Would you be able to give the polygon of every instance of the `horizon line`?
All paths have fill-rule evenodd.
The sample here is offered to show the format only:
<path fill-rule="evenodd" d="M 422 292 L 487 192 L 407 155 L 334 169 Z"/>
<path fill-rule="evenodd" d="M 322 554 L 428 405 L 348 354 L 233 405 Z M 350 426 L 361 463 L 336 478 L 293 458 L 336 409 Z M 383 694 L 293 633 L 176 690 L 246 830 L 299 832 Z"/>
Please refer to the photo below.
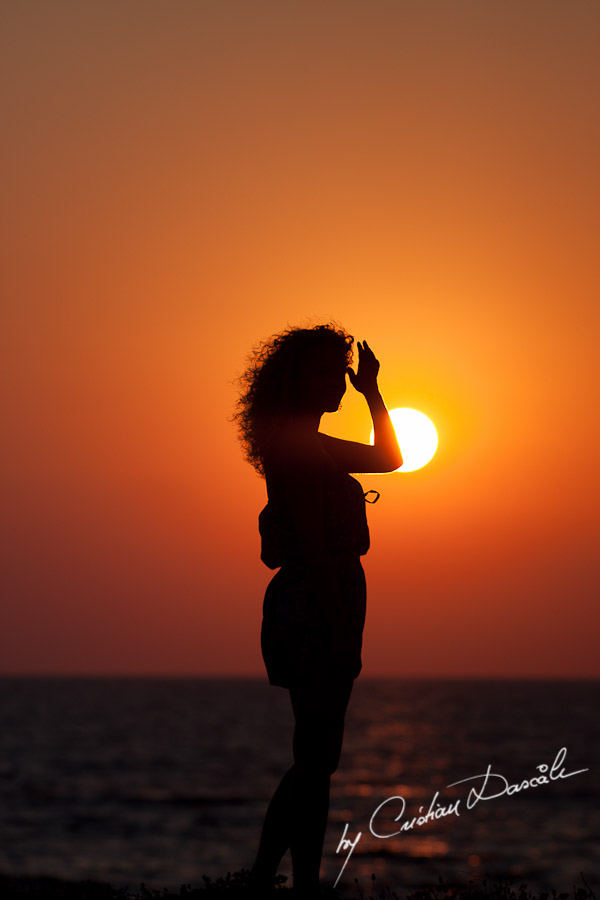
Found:
<path fill-rule="evenodd" d="M 247 680 L 264 681 L 266 686 L 270 686 L 266 674 L 246 673 L 202 673 L 100 672 L 0 672 L 0 679 L 53 679 L 100 679 L 177 680 Z M 561 675 L 501 674 L 492 675 L 487 674 L 365 674 L 354 680 L 367 681 L 384 680 L 425 681 L 430 680 L 467 681 L 600 681 L 600 675 L 583 675 L 565 674 Z"/>

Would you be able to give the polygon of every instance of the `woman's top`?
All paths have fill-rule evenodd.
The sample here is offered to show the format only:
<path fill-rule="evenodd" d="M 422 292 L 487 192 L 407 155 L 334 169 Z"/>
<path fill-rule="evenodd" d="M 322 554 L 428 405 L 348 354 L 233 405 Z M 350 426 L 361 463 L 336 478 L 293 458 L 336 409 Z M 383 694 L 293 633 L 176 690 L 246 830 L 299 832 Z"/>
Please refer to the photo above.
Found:
<path fill-rule="evenodd" d="M 348 474 L 336 470 L 327 475 L 324 484 L 324 509 L 325 517 L 324 530 L 326 544 L 333 557 L 345 554 L 356 556 L 366 555 L 370 545 L 370 538 L 365 509 L 365 498 L 362 487 L 358 481 Z M 259 530 L 261 537 L 261 560 L 271 569 L 301 562 L 292 525 L 283 503 L 270 500 L 259 515 Z"/>

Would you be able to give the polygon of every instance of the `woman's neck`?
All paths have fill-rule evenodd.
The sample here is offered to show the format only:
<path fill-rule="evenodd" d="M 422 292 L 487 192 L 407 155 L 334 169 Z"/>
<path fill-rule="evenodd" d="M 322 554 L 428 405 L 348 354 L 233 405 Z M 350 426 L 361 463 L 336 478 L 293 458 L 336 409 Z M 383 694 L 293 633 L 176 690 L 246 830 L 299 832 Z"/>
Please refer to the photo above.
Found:
<path fill-rule="evenodd" d="M 304 411 L 293 416 L 293 423 L 303 431 L 318 432 L 322 413 L 313 411 Z"/>

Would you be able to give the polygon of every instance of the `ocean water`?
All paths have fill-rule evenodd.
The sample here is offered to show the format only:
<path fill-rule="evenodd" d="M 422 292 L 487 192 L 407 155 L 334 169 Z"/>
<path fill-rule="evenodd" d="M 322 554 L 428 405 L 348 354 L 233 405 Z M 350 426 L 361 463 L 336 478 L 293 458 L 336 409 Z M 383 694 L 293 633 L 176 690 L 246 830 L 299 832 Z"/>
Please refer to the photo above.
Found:
<path fill-rule="evenodd" d="M 269 686 L 265 679 L 4 678 L 0 680 L 0 874 L 54 876 L 71 880 L 91 878 L 124 885 L 177 889 L 183 883 L 200 884 L 203 873 L 215 877 L 252 865 L 266 806 L 282 774 L 292 762 L 293 719 L 287 691 Z M 358 678 L 349 705 L 341 764 L 332 779 L 331 805 L 321 875 L 324 882 L 334 883 L 348 854 L 338 847 L 343 835 L 356 842 L 337 887 L 349 897 L 356 896 L 355 877 L 367 889 L 372 874 L 399 893 L 438 882 L 477 880 L 490 872 L 536 888 L 570 891 L 582 872 L 596 888 L 600 877 L 600 780 L 598 774 L 600 681 L 399 680 Z M 543 772 L 537 766 L 547 766 L 548 784 L 522 785 Z M 419 809 L 438 811 L 438 817 L 418 823 Z M 289 853 L 279 871 L 291 876 Z"/>

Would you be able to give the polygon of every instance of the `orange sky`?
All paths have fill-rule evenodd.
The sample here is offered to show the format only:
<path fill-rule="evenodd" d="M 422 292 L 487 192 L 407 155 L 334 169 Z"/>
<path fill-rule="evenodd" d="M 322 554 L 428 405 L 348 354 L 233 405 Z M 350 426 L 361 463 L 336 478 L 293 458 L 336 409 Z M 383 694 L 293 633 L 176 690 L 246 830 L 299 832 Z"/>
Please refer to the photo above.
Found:
<path fill-rule="evenodd" d="M 0 673 L 264 674 L 259 643 L 262 598 L 271 573 L 260 563 L 257 518 L 265 499 L 264 484 L 244 462 L 230 422 L 238 376 L 251 345 L 283 327 L 333 318 L 373 347 L 381 362 L 380 384 L 388 406 L 412 406 L 428 414 L 438 428 L 439 450 L 428 467 L 413 473 L 362 477 L 363 488 L 381 491 L 380 503 L 368 508 L 373 546 L 366 558 L 368 611 L 363 658 L 364 675 L 597 676 L 597 411 L 600 11 L 596 3 L 541 0 L 318 2 L 299 0 L 50 3 L 38 0 L 2 6 L 4 221 L 1 248 L 3 277 L 3 582 L 0 627 Z M 349 390 L 340 413 L 324 417 L 323 430 L 367 442 L 370 426 L 363 399 Z"/>

